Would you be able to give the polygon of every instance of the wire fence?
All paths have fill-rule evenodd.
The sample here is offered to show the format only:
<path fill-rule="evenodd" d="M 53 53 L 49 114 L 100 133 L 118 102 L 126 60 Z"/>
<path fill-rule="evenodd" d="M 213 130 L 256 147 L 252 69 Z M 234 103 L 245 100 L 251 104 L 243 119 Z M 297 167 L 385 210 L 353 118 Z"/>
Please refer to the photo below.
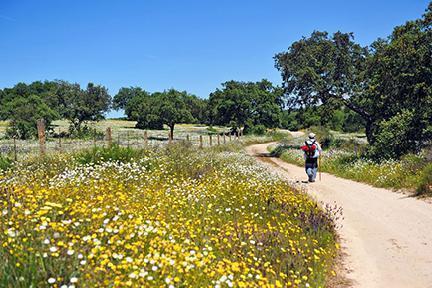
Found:
<path fill-rule="evenodd" d="M 216 134 L 190 134 L 180 133 L 171 138 L 170 133 L 165 131 L 165 136 L 161 132 L 149 134 L 149 131 L 118 131 L 113 135 L 111 127 L 108 127 L 104 133 L 95 133 L 92 138 L 80 139 L 46 135 L 44 124 L 38 122 L 38 139 L 32 140 L 6 139 L 0 141 L 0 154 L 18 161 L 34 156 L 50 154 L 51 153 L 73 152 L 96 147 L 108 147 L 112 145 L 135 148 L 144 148 L 150 146 L 159 146 L 181 142 L 188 142 L 197 147 L 208 147 L 218 145 L 222 145 L 234 141 L 239 141 L 243 135 L 239 134 L 232 134 L 229 132 L 224 132 Z"/>

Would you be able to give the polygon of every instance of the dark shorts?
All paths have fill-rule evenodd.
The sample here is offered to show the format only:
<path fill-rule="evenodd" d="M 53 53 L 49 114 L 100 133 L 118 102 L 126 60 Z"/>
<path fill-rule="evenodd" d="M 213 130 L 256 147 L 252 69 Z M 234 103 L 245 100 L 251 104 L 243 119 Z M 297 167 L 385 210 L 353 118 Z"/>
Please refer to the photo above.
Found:
<path fill-rule="evenodd" d="M 318 166 L 318 158 L 307 158 L 305 162 L 305 167 L 308 168 L 317 168 Z"/>

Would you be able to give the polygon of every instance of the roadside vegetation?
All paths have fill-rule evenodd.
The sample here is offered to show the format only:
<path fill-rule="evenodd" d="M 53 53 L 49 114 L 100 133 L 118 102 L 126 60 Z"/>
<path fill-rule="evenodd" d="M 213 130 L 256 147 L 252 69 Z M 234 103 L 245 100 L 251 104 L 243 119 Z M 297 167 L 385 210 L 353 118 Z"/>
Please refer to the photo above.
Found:
<path fill-rule="evenodd" d="M 379 159 L 370 156 L 369 151 L 370 147 L 360 138 L 355 138 L 356 134 L 351 134 L 351 138 L 345 136 L 347 135 L 333 133 L 325 129 L 320 128 L 311 128 L 317 135 L 318 141 L 323 144 L 324 151 L 321 160 L 321 171 L 330 173 L 345 178 L 367 183 L 377 187 L 381 187 L 395 189 L 407 189 L 419 195 L 431 195 L 432 180 L 431 175 L 432 164 L 429 155 L 431 152 L 425 149 L 418 153 L 413 153 L 407 154 L 398 159 Z M 276 156 L 287 162 L 301 166 L 304 166 L 303 152 L 299 148 L 304 143 L 305 136 L 283 140 L 280 145 L 270 148 L 273 156 Z"/>
<path fill-rule="evenodd" d="M 59 287 L 63 285 L 88 286 L 243 287 L 323 287 L 334 274 L 333 268 L 337 247 L 335 232 L 339 210 L 333 207 L 320 208 L 305 193 L 297 191 L 239 151 L 239 146 L 228 145 L 205 149 L 194 149 L 185 143 L 138 150 L 119 147 L 93 149 L 74 154 L 59 154 L 27 161 L 0 175 L 0 203 L 1 207 L 0 236 L 0 287 Z"/>

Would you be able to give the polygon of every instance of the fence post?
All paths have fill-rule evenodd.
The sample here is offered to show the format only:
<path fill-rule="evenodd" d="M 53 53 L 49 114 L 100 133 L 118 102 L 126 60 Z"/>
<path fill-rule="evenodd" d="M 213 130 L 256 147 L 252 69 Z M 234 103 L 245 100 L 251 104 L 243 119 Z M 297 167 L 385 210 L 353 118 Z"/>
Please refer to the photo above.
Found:
<path fill-rule="evenodd" d="M 199 148 L 203 148 L 203 139 L 201 134 L 199 137 L 200 145 L 199 143 Z"/>
<path fill-rule="evenodd" d="M 45 125 L 45 121 L 42 119 L 38 120 L 37 121 L 38 136 L 39 142 L 40 152 L 41 156 L 44 156 L 46 152 L 46 144 Z"/>
<path fill-rule="evenodd" d="M 113 147 L 112 146 L 112 132 L 111 127 L 107 127 L 106 130 L 106 139 L 108 147 L 109 148 Z"/>
<path fill-rule="evenodd" d="M 94 128 L 93 137 L 93 145 L 95 149 L 96 147 L 96 128 Z"/>
<path fill-rule="evenodd" d="M 147 145 L 148 143 L 148 134 L 146 129 L 144 132 L 144 144 Z"/>
<path fill-rule="evenodd" d="M 58 134 L 59 142 L 58 140 L 59 149 L 60 151 L 62 146 L 61 139 L 61 135 L 60 126 L 59 129 Z"/>
<path fill-rule="evenodd" d="M 17 148 L 16 141 L 16 137 L 13 137 L 14 147 L 14 161 L 17 161 Z"/>
<path fill-rule="evenodd" d="M 186 136 L 187 143 L 188 142 L 190 142 L 190 137 L 188 133 Z"/>
<path fill-rule="evenodd" d="M 220 136 L 218 133 L 217 138 L 217 145 L 220 145 Z"/>
<path fill-rule="evenodd" d="M 226 134 L 224 131 L 223 138 L 223 143 L 226 144 Z"/>
<path fill-rule="evenodd" d="M 229 141 L 231 142 L 232 141 L 232 137 L 230 132 L 229 137 Z"/>
<path fill-rule="evenodd" d="M 212 135 L 209 135 L 209 145 L 212 146 Z"/>

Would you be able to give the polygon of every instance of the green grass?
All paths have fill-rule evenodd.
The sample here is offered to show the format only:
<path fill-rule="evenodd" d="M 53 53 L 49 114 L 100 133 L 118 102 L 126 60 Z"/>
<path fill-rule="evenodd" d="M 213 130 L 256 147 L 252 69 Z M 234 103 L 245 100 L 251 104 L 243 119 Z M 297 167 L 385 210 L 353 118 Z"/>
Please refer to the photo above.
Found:
<path fill-rule="evenodd" d="M 324 151 L 321 160 L 321 171 L 330 173 L 340 177 L 370 184 L 376 187 L 395 189 L 407 189 L 411 191 L 417 191 L 417 195 L 424 194 L 431 194 L 430 190 L 432 181 L 431 164 L 426 161 L 424 155 L 420 154 L 415 155 L 411 154 L 405 156 L 399 160 L 388 160 L 380 162 L 376 162 L 361 156 L 356 156 L 353 150 L 349 150 L 333 148 Z M 300 166 L 304 166 L 303 152 L 299 149 L 298 144 L 285 144 L 271 148 L 272 155 L 278 157 L 287 162 Z"/>

